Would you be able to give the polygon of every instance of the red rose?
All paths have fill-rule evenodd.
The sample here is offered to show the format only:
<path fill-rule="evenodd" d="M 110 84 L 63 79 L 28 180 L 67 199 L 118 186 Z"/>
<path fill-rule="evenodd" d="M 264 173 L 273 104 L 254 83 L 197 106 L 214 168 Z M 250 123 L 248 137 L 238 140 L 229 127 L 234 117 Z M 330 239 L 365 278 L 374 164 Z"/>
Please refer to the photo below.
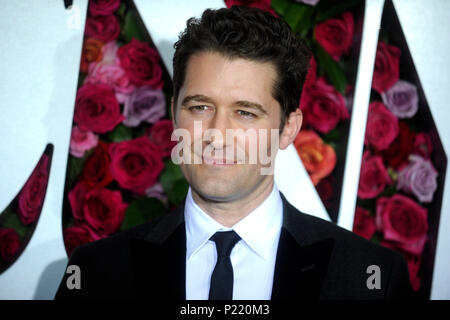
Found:
<path fill-rule="evenodd" d="M 18 214 L 21 221 L 24 225 L 27 225 L 37 221 L 41 211 L 46 192 L 49 175 L 49 157 L 44 153 L 36 167 L 20 192 L 18 196 Z"/>
<path fill-rule="evenodd" d="M 333 170 L 336 164 L 336 155 L 334 150 L 330 145 L 324 144 L 322 138 L 313 131 L 301 130 L 294 141 L 294 145 L 306 169 L 307 170 L 314 185 L 318 184 L 320 180 L 329 175 Z"/>
<path fill-rule="evenodd" d="M 123 121 L 124 117 L 120 112 L 120 108 L 114 92 L 108 85 L 102 84 L 95 84 L 87 83 L 78 89 L 75 106 L 74 117 L 74 122 L 77 123 L 80 129 L 86 131 L 93 131 L 97 133 L 105 133 L 114 129 L 116 125 Z"/>
<path fill-rule="evenodd" d="M 90 0 L 89 3 L 89 11 L 92 16 L 105 16 L 113 14 L 119 8 L 120 4 L 120 0 Z"/>
<path fill-rule="evenodd" d="M 144 194 L 146 189 L 153 185 L 156 181 L 157 177 L 164 167 L 162 159 L 162 153 L 161 149 L 146 137 L 141 137 L 136 139 L 112 144 L 109 149 L 111 160 L 111 171 L 112 175 L 122 188 L 130 190 L 139 194 Z"/>
<path fill-rule="evenodd" d="M 173 125 L 171 120 L 160 120 L 151 127 L 149 131 L 149 139 L 161 148 L 163 157 L 171 156 L 171 151 L 173 147 L 177 145 L 177 141 L 171 141 L 171 136 L 174 129 Z"/>
<path fill-rule="evenodd" d="M 325 51 L 329 53 L 333 59 L 337 61 L 343 53 L 347 53 L 351 46 L 354 32 L 354 20 L 351 12 L 345 12 L 338 18 L 333 18 L 317 24 L 314 31 L 315 38 L 319 44 L 323 47 Z"/>
<path fill-rule="evenodd" d="M 79 223 L 84 222 L 84 218 L 83 207 L 85 196 L 88 190 L 87 189 L 82 183 L 79 183 L 75 185 L 75 186 L 68 194 L 68 198 L 72 211 L 72 213 L 76 223 Z"/>
<path fill-rule="evenodd" d="M 301 103 L 300 107 L 304 113 L 305 123 L 322 133 L 327 133 L 336 127 L 340 120 L 347 119 L 349 118 L 349 114 L 345 104 L 345 101 L 342 95 L 332 86 L 327 83 L 324 78 L 318 78 L 315 84 L 303 91 Z"/>
<path fill-rule="evenodd" d="M 399 121 L 399 131 L 398 135 L 390 145 L 387 149 L 380 152 L 383 158 L 392 168 L 397 169 L 405 162 L 408 160 L 408 156 L 413 152 L 415 137 L 415 133 L 409 129 L 408 125 L 403 121 Z"/>
<path fill-rule="evenodd" d="M 358 192 L 358 197 L 365 199 L 371 199 L 377 197 L 380 193 L 385 188 L 386 184 L 391 184 L 392 181 L 383 163 L 381 156 L 375 155 L 371 155 L 369 151 L 365 151 L 362 160 L 359 183 Z"/>
<path fill-rule="evenodd" d="M 88 225 L 91 236 L 95 240 L 105 237 L 117 231 L 120 227 L 123 221 L 127 207 L 127 204 L 123 202 L 121 192 L 119 191 L 113 191 L 105 188 L 103 189 L 95 189 L 87 192 L 84 199 L 83 210 L 84 218 Z"/>
<path fill-rule="evenodd" d="M 81 72 L 86 73 L 88 72 L 88 68 L 90 63 L 93 62 L 97 62 L 101 60 L 102 60 L 103 56 L 102 49 L 104 45 L 105 44 L 101 41 L 93 38 L 89 38 L 84 41 L 83 46 L 80 67 Z"/>
<path fill-rule="evenodd" d="M 268 12 L 277 17 L 278 16 L 275 11 L 271 8 L 271 0 L 225 0 L 225 5 L 229 8 L 232 6 L 245 6 L 258 8 Z"/>
<path fill-rule="evenodd" d="M 73 213 L 76 223 L 81 224 L 85 223 L 91 237 L 95 240 L 105 237 L 117 231 L 120 227 L 123 221 L 126 209 L 127 209 L 127 204 L 123 202 L 121 192 L 119 191 L 113 191 L 105 188 L 101 189 L 94 189 L 87 192 L 83 185 L 79 183 L 75 187 L 69 194 L 69 201 L 71 205 Z"/>
<path fill-rule="evenodd" d="M 369 240 L 371 239 L 376 230 L 375 222 L 375 218 L 374 217 L 370 215 L 369 211 L 360 207 L 356 207 L 356 209 L 354 219 L 353 232 Z"/>
<path fill-rule="evenodd" d="M 148 85 L 154 88 L 162 88 L 163 84 L 162 75 L 162 71 L 159 62 L 159 54 L 154 48 L 150 47 L 148 43 L 137 40 L 133 38 L 131 42 L 119 48 L 117 54 L 121 66 L 125 71 L 130 81 L 137 86 L 141 86 Z"/>
<path fill-rule="evenodd" d="M 66 250 L 68 257 L 70 257 L 74 249 L 81 245 L 94 241 L 90 235 L 88 228 L 84 225 L 74 225 L 67 228 L 63 231 L 64 239 Z"/>
<path fill-rule="evenodd" d="M 329 176 L 323 179 L 316 185 L 316 189 L 326 209 L 330 207 L 332 203 L 332 199 L 334 194 L 333 189 L 332 177 L 330 174 Z"/>
<path fill-rule="evenodd" d="M 85 162 L 80 177 L 81 181 L 87 189 L 92 189 L 105 187 L 114 180 L 110 172 L 109 144 L 104 142 L 100 141 L 98 145 L 93 152 Z"/>
<path fill-rule="evenodd" d="M 393 242 L 401 249 L 409 253 L 416 255 L 421 255 L 427 238 L 428 225 L 427 218 L 427 209 L 422 207 L 411 199 L 401 194 L 396 194 L 390 198 L 382 197 L 377 200 L 376 211 L 376 225 L 378 230 L 383 232 L 385 241 Z"/>
<path fill-rule="evenodd" d="M 431 154 L 433 150 L 433 147 L 430 135 L 425 132 L 421 132 L 416 135 L 414 142 L 414 153 L 420 155 L 425 159 L 429 159 Z"/>
<path fill-rule="evenodd" d="M 382 102 L 375 101 L 370 104 L 369 109 L 365 137 L 365 144 L 368 145 L 373 146 L 376 151 L 387 149 L 392 142 L 397 137 L 399 129 L 398 124 L 398 120 L 392 112 L 387 109 Z"/>
<path fill-rule="evenodd" d="M 85 32 L 86 36 L 94 38 L 100 40 L 105 43 L 116 40 L 120 33 L 120 27 L 118 18 L 114 15 L 107 15 L 109 16 L 104 16 L 88 17 L 86 23 L 85 28 Z"/>
<path fill-rule="evenodd" d="M 390 88 L 398 81 L 399 77 L 399 69 L 400 55 L 401 53 L 399 48 L 394 46 L 388 45 L 383 42 L 379 42 L 378 44 L 373 75 L 373 80 L 372 85 L 373 89 L 380 93 L 384 92 Z"/>
<path fill-rule="evenodd" d="M 18 251 L 20 247 L 20 241 L 18 233 L 12 228 L 0 228 L 0 257 L 6 262 L 12 261 Z"/>

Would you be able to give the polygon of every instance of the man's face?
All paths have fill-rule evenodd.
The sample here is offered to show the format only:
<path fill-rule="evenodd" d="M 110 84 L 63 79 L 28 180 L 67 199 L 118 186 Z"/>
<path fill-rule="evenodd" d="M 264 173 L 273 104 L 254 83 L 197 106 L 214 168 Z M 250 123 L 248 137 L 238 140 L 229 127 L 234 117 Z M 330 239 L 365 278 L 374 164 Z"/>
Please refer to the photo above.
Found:
<path fill-rule="evenodd" d="M 181 168 L 189 184 L 201 197 L 214 201 L 223 202 L 237 200 L 245 197 L 273 180 L 273 175 L 261 175 L 261 167 L 268 167 L 260 163 L 260 154 L 271 155 L 271 129 L 278 129 L 280 122 L 280 105 L 272 96 L 273 85 L 276 78 L 276 72 L 273 64 L 246 60 L 240 58 L 230 59 L 214 52 L 205 52 L 191 56 L 187 65 L 184 83 L 179 92 L 176 109 L 176 128 L 187 129 L 191 136 L 191 164 L 181 164 Z M 256 132 L 256 140 L 245 139 L 236 138 L 226 141 L 226 129 L 252 131 Z M 207 129 L 219 129 L 223 138 L 213 135 L 209 141 L 204 141 L 203 134 Z M 250 163 L 250 155 L 255 144 L 258 151 L 256 163 Z M 266 132 L 267 142 L 259 146 L 261 135 L 260 128 Z M 246 163 L 238 163 L 237 154 L 245 152 Z M 200 125 L 200 135 L 194 136 L 194 122 Z M 193 147 L 195 143 L 203 147 L 200 152 Z M 231 153 L 235 154 L 233 159 L 226 155 Z M 233 161 L 233 164 L 219 164 Z M 196 165 L 194 159 L 201 163 Z"/>

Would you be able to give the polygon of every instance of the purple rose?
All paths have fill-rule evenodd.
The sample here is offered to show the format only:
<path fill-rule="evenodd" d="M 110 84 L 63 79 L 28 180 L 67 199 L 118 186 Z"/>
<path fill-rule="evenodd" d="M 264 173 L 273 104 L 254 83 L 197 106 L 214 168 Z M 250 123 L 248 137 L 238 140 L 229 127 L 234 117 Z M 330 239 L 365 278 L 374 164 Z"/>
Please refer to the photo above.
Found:
<path fill-rule="evenodd" d="M 409 118 L 413 117 L 416 113 L 418 109 L 418 98 L 417 89 L 415 85 L 406 81 L 402 80 L 398 80 L 391 88 L 381 94 L 384 103 L 390 111 L 394 114 L 399 118 Z"/>
<path fill-rule="evenodd" d="M 408 193 L 413 193 L 422 203 L 431 202 L 435 191 L 437 188 L 437 179 L 438 173 L 430 161 L 425 159 L 418 155 L 409 155 L 409 163 L 399 172 L 398 177 L 397 189 L 400 189 Z"/>
<path fill-rule="evenodd" d="M 129 127 L 136 127 L 143 121 L 150 123 L 154 123 L 163 117 L 166 113 L 165 98 L 161 89 L 154 89 L 148 86 L 144 86 L 136 89 L 126 98 L 124 105 L 124 115 L 126 119 L 122 122 Z"/>

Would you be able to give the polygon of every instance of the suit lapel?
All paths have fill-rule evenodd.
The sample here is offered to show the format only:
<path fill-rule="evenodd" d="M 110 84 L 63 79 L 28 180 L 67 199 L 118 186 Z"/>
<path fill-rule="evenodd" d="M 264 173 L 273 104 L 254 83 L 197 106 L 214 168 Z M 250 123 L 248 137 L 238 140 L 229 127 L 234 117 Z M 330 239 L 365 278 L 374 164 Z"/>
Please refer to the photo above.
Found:
<path fill-rule="evenodd" d="M 287 299 L 318 299 L 324 278 L 325 277 L 330 257 L 334 244 L 334 239 L 327 239 L 318 241 L 313 237 L 314 231 L 301 216 L 295 208 L 290 205 L 282 194 L 281 195 L 283 202 L 283 226 L 281 231 L 276 261 L 272 294 L 272 300 Z"/>
<path fill-rule="evenodd" d="M 177 207 L 174 212 L 170 213 L 163 219 L 142 239 L 133 239 L 132 247 L 133 265 L 136 287 L 136 294 L 137 298 L 152 299 L 161 300 L 159 299 L 185 300 L 185 283 L 186 255 L 186 236 L 184 218 L 184 203 Z"/>

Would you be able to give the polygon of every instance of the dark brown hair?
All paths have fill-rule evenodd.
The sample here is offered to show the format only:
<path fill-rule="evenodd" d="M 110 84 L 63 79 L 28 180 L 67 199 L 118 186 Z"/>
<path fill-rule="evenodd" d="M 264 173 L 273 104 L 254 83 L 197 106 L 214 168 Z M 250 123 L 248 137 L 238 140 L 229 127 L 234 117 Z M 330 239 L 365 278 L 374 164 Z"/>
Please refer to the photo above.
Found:
<path fill-rule="evenodd" d="M 272 95 L 279 103 L 282 109 L 279 129 L 283 129 L 287 116 L 298 108 L 301 92 L 309 65 L 310 52 L 305 43 L 296 36 L 285 21 L 259 9 L 239 6 L 215 10 L 209 9 L 205 10 L 200 19 L 192 18 L 188 19 L 186 29 L 180 34 L 179 39 L 174 45 L 175 51 L 173 62 L 173 81 L 174 105 L 176 106 L 179 92 L 185 78 L 186 67 L 189 59 L 193 54 L 204 52 L 217 52 L 229 58 L 239 58 L 263 62 L 270 62 L 275 66 L 277 73 L 277 79 L 274 85 Z"/>

